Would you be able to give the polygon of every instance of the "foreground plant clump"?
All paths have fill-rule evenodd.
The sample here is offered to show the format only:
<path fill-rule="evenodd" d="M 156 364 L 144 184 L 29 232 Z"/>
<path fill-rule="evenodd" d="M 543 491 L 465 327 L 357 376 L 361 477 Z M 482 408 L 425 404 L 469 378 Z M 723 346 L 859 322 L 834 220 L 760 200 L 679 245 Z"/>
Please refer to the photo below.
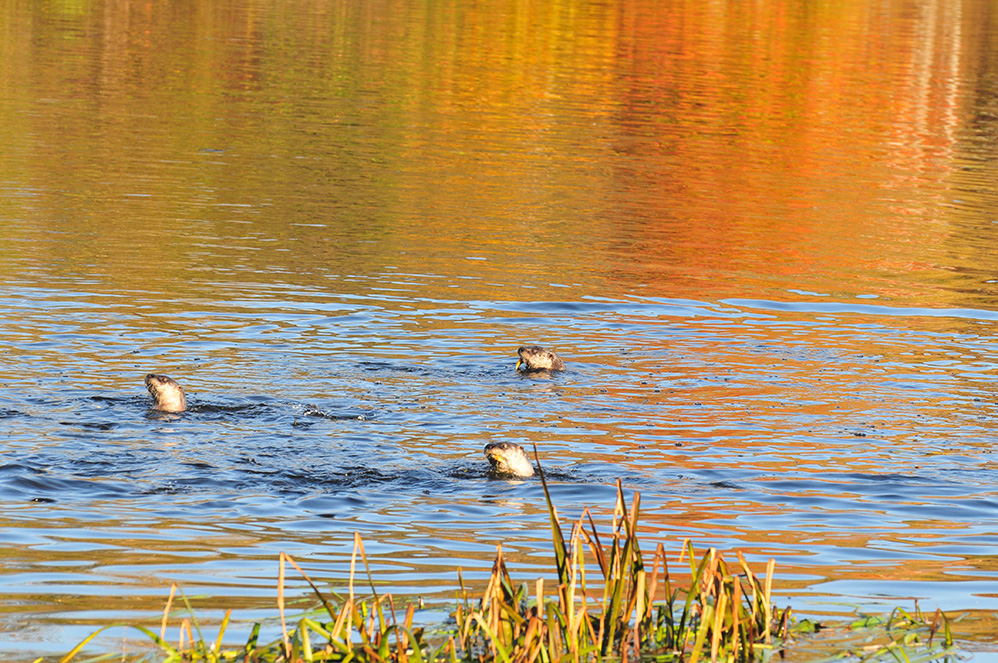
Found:
<path fill-rule="evenodd" d="M 688 587 L 673 587 L 662 544 L 658 545 L 648 572 L 636 536 L 640 494 L 628 510 L 619 481 L 612 528 L 607 541 L 602 541 L 587 508 L 574 525 L 566 542 L 542 472 L 551 525 L 558 584 L 548 596 L 543 579 L 537 579 L 532 592 L 525 584 L 515 588 L 499 547 L 486 590 L 477 601 L 471 602 L 464 587 L 452 632 L 431 645 L 423 629 L 413 627 L 415 605 L 409 605 L 400 623 L 391 594 L 379 597 L 372 580 L 362 542 L 356 534 L 348 597 L 333 604 L 289 555 L 280 554 L 278 585 L 278 605 L 283 637 L 266 645 L 258 643 L 260 624 L 256 624 L 248 641 L 239 649 L 221 645 L 231 612 L 226 614 L 214 643 L 206 643 L 192 611 L 182 622 L 176 647 L 166 641 L 166 623 L 177 587 L 172 588 L 159 634 L 137 626 L 161 651 L 142 658 L 167 662 L 196 661 L 383 663 L 599 663 L 607 658 L 625 663 L 630 659 L 695 662 L 702 659 L 742 662 L 757 660 L 788 636 L 791 611 L 775 609 L 770 601 L 774 561 L 769 561 L 764 578 L 753 573 L 740 552 L 738 570 L 734 572 L 712 548 L 697 562 L 692 545 L 687 539 L 679 561 L 688 560 L 692 577 Z M 286 563 L 294 567 L 312 588 L 321 606 L 315 617 L 305 616 L 289 630 L 285 614 L 284 583 Z M 373 597 L 363 601 L 354 599 L 354 573 L 358 558 L 364 562 Z M 587 585 L 586 550 L 599 568 L 595 591 Z M 60 661 L 67 663 L 107 626 L 91 635 Z"/>
<path fill-rule="evenodd" d="M 689 588 L 673 588 L 662 543 L 658 545 L 649 574 L 636 535 L 640 496 L 636 492 L 632 508 L 628 510 L 620 484 L 609 541 L 604 545 L 586 508 L 566 543 L 545 482 L 559 586 L 554 600 L 545 599 L 543 579 L 537 580 L 534 605 L 528 608 L 527 587 L 515 591 L 499 549 L 488 586 L 475 610 L 463 604 L 456 615 L 460 629 L 459 646 L 465 657 L 505 663 L 598 660 L 609 657 L 625 660 L 654 654 L 679 658 L 685 651 L 693 662 L 706 653 L 713 659 L 752 660 L 759 648 L 769 648 L 774 632 L 786 633 L 790 611 L 771 608 L 772 559 L 763 582 L 751 571 L 739 553 L 747 591 L 740 577 L 731 573 L 723 559 L 711 549 L 697 564 L 691 542 L 687 541 L 680 559 L 687 555 L 692 576 Z M 598 564 L 600 595 L 595 597 L 588 589 L 584 554 L 587 547 Z"/>

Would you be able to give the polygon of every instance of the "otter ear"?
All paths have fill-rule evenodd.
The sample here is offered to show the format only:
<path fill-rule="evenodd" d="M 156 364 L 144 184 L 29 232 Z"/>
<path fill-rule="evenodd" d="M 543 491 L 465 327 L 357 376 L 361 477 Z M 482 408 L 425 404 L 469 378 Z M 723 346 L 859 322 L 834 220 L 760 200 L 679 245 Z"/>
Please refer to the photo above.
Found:
<path fill-rule="evenodd" d="M 553 361 L 554 359 L 554 354 L 551 352 L 547 352 L 547 357 L 548 359 Z"/>

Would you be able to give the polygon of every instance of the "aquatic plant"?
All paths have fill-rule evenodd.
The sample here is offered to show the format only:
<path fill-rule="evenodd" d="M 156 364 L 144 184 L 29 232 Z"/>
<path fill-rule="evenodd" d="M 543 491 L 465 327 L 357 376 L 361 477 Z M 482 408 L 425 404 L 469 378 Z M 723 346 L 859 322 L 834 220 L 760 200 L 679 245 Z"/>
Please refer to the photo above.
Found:
<path fill-rule="evenodd" d="M 289 554 L 280 553 L 277 590 L 282 637 L 270 643 L 259 644 L 259 622 L 242 648 L 223 648 L 223 639 L 232 611 L 226 613 L 214 642 L 206 640 L 186 596 L 180 594 L 189 614 L 181 622 L 176 647 L 166 640 L 166 626 L 178 587 L 172 586 L 158 634 L 142 626 L 134 626 L 155 644 L 164 663 L 236 661 L 270 663 L 570 663 L 637 660 L 728 661 L 734 663 L 754 661 L 792 632 L 791 610 L 774 608 L 771 600 L 774 560 L 770 559 L 763 577 L 753 572 L 740 552 L 737 566 L 731 566 L 712 548 L 697 561 L 692 543 L 686 539 L 679 560 L 688 562 L 691 575 L 689 586 L 676 587 L 667 565 L 664 546 L 659 542 L 649 570 L 644 561 L 637 534 L 640 494 L 635 492 L 629 509 L 619 480 L 610 534 L 602 538 L 587 507 L 565 538 L 542 471 L 540 475 L 548 507 L 558 583 L 549 597 L 543 577 L 536 580 L 532 597 L 526 583 L 516 587 L 508 571 L 500 545 L 485 591 L 473 602 L 460 575 L 461 591 L 452 630 L 432 646 L 425 630 L 414 625 L 415 604 L 408 605 L 400 621 L 392 594 L 378 595 L 361 538 L 355 533 L 347 596 L 330 600 Z M 290 564 L 311 587 L 320 607 L 288 628 L 285 598 L 285 572 Z M 916 631 L 927 624 L 916 605 L 916 615 L 894 614 L 887 627 L 899 627 L 902 635 L 880 646 L 880 653 L 905 655 L 917 639 Z M 363 563 L 372 596 L 364 600 L 355 598 L 355 579 L 358 561 Z M 67 663 L 109 625 L 93 633 L 59 661 Z M 938 612 L 928 640 L 943 623 L 948 647 L 952 642 L 948 624 Z M 600 574 L 593 580 L 587 576 L 586 554 Z"/>
<path fill-rule="evenodd" d="M 904 661 L 908 663 L 923 663 L 960 660 L 953 651 L 954 641 L 948 617 L 938 608 L 930 620 L 922 612 L 916 599 L 913 613 L 897 606 L 886 618 L 875 615 L 864 616 L 848 625 L 851 631 L 862 635 L 863 642 L 851 645 L 848 649 L 835 653 L 839 659 L 851 656 L 864 661 L 885 660 Z M 933 645 L 938 634 L 940 642 Z"/>
<path fill-rule="evenodd" d="M 566 541 L 542 471 L 541 478 L 549 511 L 558 581 L 553 601 L 545 598 L 544 579 L 537 579 L 534 604 L 529 609 L 526 585 L 515 591 L 499 548 L 487 589 L 474 611 L 463 604 L 456 613 L 462 652 L 477 654 L 478 661 L 512 663 L 572 661 L 639 658 L 651 655 L 680 658 L 686 652 L 691 663 L 701 658 L 747 661 L 755 659 L 757 650 L 771 648 L 773 635 L 786 635 L 791 611 L 772 609 L 771 594 L 774 561 L 770 560 L 764 580 L 751 571 L 743 556 L 738 555 L 743 577 L 733 573 L 720 555 L 712 548 L 697 563 L 692 543 L 686 540 L 680 560 L 688 559 L 692 577 L 688 589 L 674 588 L 662 543 L 657 546 L 649 574 L 641 552 L 637 531 L 640 497 L 637 492 L 629 510 L 619 480 L 611 533 L 604 544 L 587 507 L 583 512 Z M 598 597 L 590 591 L 584 553 L 588 549 L 599 568 Z M 665 599 L 656 601 L 660 587 Z"/>

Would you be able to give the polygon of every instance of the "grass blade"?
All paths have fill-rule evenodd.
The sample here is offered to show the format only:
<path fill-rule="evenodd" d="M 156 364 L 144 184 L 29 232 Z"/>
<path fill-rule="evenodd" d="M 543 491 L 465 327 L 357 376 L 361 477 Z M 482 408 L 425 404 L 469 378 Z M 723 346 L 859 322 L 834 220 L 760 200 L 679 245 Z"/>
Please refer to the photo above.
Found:
<path fill-rule="evenodd" d="M 568 554 L 564 538 L 558 520 L 557 511 L 552 501 L 544 472 L 540 462 L 536 444 L 534 444 L 534 453 L 538 471 L 548 508 L 551 525 L 554 550 L 559 582 L 567 586 L 570 582 L 568 571 Z"/>

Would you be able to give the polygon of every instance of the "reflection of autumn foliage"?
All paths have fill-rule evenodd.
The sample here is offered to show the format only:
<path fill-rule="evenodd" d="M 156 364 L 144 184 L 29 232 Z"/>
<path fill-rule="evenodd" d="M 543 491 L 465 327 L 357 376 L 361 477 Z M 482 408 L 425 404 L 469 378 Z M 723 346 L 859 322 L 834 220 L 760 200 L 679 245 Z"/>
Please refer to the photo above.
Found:
<path fill-rule="evenodd" d="M 869 292 L 916 300 L 952 276 L 951 260 L 976 268 L 981 258 L 945 248 L 952 231 L 948 191 L 969 177 L 960 166 L 969 111 L 967 86 L 989 87 L 995 45 L 982 28 L 993 23 L 989 3 L 842 0 L 834 3 L 706 3 L 689 0 L 620 0 L 610 3 L 547 2 L 409 3 L 393 0 L 358 3 L 312 0 L 301 4 L 96 2 L 22 5 L 0 8 L 1 177 L 39 192 L 27 232 L 43 247 L 39 227 L 55 217 L 74 240 L 59 261 L 93 264 L 118 259 L 111 278 L 122 279 L 141 264 L 201 261 L 212 271 L 356 272 L 387 261 L 420 272 L 516 280 L 651 288 L 657 294 L 716 298 L 761 288 L 800 288 L 837 295 Z M 115 238 L 138 229 L 155 240 L 116 247 Z M 195 229 L 183 239 L 162 230 L 169 222 Z"/>
<path fill-rule="evenodd" d="M 839 292 L 842 261 L 849 261 L 865 277 L 878 276 L 877 291 L 900 297 L 917 295 L 903 280 L 935 267 L 923 248 L 943 242 L 948 229 L 936 220 L 940 183 L 953 174 L 952 155 L 959 122 L 956 87 L 966 68 L 959 10 L 948 3 L 901 3 L 875 8 L 866 2 L 844 2 L 821 5 L 774 2 L 768 4 L 671 2 L 672 11 L 661 11 L 649 3 L 629 2 L 620 49 L 629 67 L 624 74 L 626 120 L 622 144 L 634 161 L 633 172 L 656 172 L 655 186 L 629 187 L 624 198 L 634 204 L 634 215 L 655 206 L 666 209 L 667 234 L 653 224 L 641 226 L 649 234 L 636 269 L 680 267 L 669 277 L 681 279 L 698 268 L 737 281 L 750 280 L 764 263 L 765 276 L 792 286 L 806 281 L 824 292 Z M 896 218 L 899 205 L 915 218 Z M 902 197 L 890 191 L 902 185 L 909 188 Z M 645 167 L 648 161 L 668 164 L 667 168 Z M 653 106 L 665 114 L 648 115 Z M 655 264 L 666 255 L 668 265 Z"/>

